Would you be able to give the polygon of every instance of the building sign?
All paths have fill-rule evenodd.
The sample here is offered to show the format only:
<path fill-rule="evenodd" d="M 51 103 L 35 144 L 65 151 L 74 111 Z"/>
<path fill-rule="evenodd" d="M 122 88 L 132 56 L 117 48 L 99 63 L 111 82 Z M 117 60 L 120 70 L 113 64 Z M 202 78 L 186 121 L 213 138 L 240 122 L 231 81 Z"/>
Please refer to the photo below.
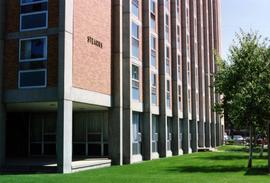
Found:
<path fill-rule="evenodd" d="M 99 41 L 90 36 L 87 37 L 87 42 L 100 48 L 103 48 L 103 46 L 102 42 Z"/>

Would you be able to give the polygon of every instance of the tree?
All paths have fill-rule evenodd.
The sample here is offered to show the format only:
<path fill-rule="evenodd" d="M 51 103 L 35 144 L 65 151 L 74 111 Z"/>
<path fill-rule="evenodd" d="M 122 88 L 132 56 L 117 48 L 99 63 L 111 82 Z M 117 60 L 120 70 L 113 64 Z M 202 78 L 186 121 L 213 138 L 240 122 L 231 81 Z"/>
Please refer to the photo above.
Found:
<path fill-rule="evenodd" d="M 229 51 L 229 55 L 227 60 L 216 59 L 219 68 L 215 76 L 215 87 L 217 92 L 223 96 L 223 98 L 219 104 L 216 104 L 217 111 L 225 110 L 230 121 L 237 127 L 244 127 L 249 128 L 250 134 L 250 146 L 249 153 L 248 168 L 252 167 L 253 140 L 255 139 L 255 128 L 265 128 L 270 115 L 270 50 L 267 39 L 262 39 L 262 37 L 255 32 L 247 33 L 242 31 L 236 36 L 236 40 L 231 47 Z"/>

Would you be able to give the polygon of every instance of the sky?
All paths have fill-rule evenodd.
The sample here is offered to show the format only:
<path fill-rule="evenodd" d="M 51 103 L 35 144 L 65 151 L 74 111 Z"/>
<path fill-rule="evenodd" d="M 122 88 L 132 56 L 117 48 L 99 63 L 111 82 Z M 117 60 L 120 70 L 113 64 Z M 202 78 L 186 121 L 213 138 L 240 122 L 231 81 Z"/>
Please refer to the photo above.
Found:
<path fill-rule="evenodd" d="M 252 30 L 257 31 L 264 37 L 270 37 L 270 0 L 221 0 L 221 22 L 222 38 L 221 36 L 222 42 L 222 57 L 225 58 L 228 54 L 228 50 L 232 42 L 235 37 L 235 33 L 240 31 L 240 28 L 246 31 Z"/>

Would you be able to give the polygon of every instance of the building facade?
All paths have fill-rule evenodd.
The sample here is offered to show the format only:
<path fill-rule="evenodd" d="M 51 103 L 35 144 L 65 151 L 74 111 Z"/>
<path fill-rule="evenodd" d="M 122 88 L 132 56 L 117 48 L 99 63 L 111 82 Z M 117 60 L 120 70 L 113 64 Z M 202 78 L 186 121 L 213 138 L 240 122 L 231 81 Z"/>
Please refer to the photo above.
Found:
<path fill-rule="evenodd" d="M 220 97 L 215 94 L 213 75 L 217 69 L 214 53 L 220 51 L 220 0 L 93 0 L 89 1 L 79 0 L 20 0 L 14 1 L 0 0 L 0 146 L 0 167 L 6 167 L 9 161 L 16 159 L 47 158 L 54 159 L 60 172 L 67 173 L 74 170 L 73 161 L 77 158 L 107 158 L 111 164 L 119 165 L 194 152 L 203 149 L 214 148 L 222 144 L 224 126 L 223 119 L 213 111 L 214 104 Z"/>

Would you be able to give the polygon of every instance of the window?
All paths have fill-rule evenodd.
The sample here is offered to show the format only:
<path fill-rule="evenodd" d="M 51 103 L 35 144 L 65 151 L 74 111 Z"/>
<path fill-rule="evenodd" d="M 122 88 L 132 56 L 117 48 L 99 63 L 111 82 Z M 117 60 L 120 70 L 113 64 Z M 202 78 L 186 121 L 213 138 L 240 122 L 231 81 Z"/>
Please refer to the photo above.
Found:
<path fill-rule="evenodd" d="M 139 100 L 140 98 L 139 83 L 139 67 L 134 65 L 132 65 L 132 98 L 135 100 Z"/>
<path fill-rule="evenodd" d="M 182 89 L 181 85 L 178 85 L 178 109 L 181 110 L 182 110 Z"/>
<path fill-rule="evenodd" d="M 165 6 L 168 10 L 169 8 L 169 0 L 165 0 Z"/>
<path fill-rule="evenodd" d="M 42 69 L 38 70 L 29 70 L 19 71 L 19 88 L 29 88 L 42 87 L 46 87 L 47 75 L 47 70 L 45 69 Z"/>
<path fill-rule="evenodd" d="M 199 77 L 198 72 L 198 68 L 197 66 L 195 70 L 195 75 L 196 87 L 198 90 L 199 86 Z"/>
<path fill-rule="evenodd" d="M 167 95 L 166 93 L 167 97 L 167 107 L 170 108 L 171 107 L 170 103 L 171 105 L 170 98 L 170 82 L 171 81 L 167 80 Z"/>
<path fill-rule="evenodd" d="M 150 57 L 151 61 L 151 66 L 155 68 L 156 68 L 156 36 L 155 38 L 152 34 L 151 36 L 151 40 L 149 41 L 151 41 L 150 43 L 151 55 L 151 59 Z"/>
<path fill-rule="evenodd" d="M 177 48 L 180 49 L 180 26 L 177 26 Z"/>
<path fill-rule="evenodd" d="M 177 14 L 179 18 L 180 12 L 180 0 L 177 0 Z"/>
<path fill-rule="evenodd" d="M 169 150 L 169 152 L 172 148 L 172 141 L 171 143 L 172 139 L 172 118 L 169 118 L 168 116 L 167 121 L 167 150 Z"/>
<path fill-rule="evenodd" d="M 177 56 L 178 66 L 178 70 L 177 68 L 178 74 L 178 79 L 181 80 L 182 80 L 181 66 L 181 59 L 180 55 Z"/>
<path fill-rule="evenodd" d="M 188 33 L 186 37 L 187 41 L 186 39 L 187 47 L 186 46 L 187 53 L 187 58 L 190 58 L 190 42 L 189 35 Z"/>
<path fill-rule="evenodd" d="M 151 12 L 150 26 L 151 30 L 155 32 L 156 30 L 156 22 L 155 17 Z"/>
<path fill-rule="evenodd" d="M 41 37 L 43 38 L 34 38 L 22 40 L 20 42 L 20 61 L 37 61 L 47 59 L 47 38 L 45 37 Z"/>
<path fill-rule="evenodd" d="M 169 16 L 170 15 L 166 14 L 165 23 L 165 36 L 167 41 L 169 41 Z"/>
<path fill-rule="evenodd" d="M 152 115 L 152 152 L 158 152 L 158 140 L 159 136 L 158 131 L 158 117 L 156 115 Z"/>
<path fill-rule="evenodd" d="M 155 15 L 156 13 L 156 0 L 151 0 L 150 3 L 150 12 Z"/>
<path fill-rule="evenodd" d="M 188 82 L 189 84 L 191 80 L 190 69 L 190 62 L 187 62 L 187 76 Z"/>
<path fill-rule="evenodd" d="M 191 113 L 191 92 L 192 91 L 188 90 L 188 112 Z"/>
<path fill-rule="evenodd" d="M 132 0 L 132 14 L 137 17 L 139 17 L 139 1 L 137 0 Z"/>
<path fill-rule="evenodd" d="M 166 73 L 169 74 L 170 74 L 170 48 L 168 47 L 166 47 Z"/>
<path fill-rule="evenodd" d="M 45 2 L 49 1 L 47 0 L 21 0 L 21 5 L 25 5 L 34 4 Z"/>
<path fill-rule="evenodd" d="M 141 145 L 142 139 L 141 128 L 140 113 L 134 112 L 132 114 L 132 133 L 133 139 L 132 137 L 133 145 L 133 155 L 140 154 L 141 154 Z"/>
<path fill-rule="evenodd" d="M 152 31 L 156 31 L 156 4 L 155 0 L 151 0 L 150 5 L 150 15 L 151 13 L 150 18 L 151 16 L 150 21 L 150 26 Z"/>
<path fill-rule="evenodd" d="M 132 56 L 136 58 L 139 58 L 139 26 L 133 22 L 132 23 Z"/>
<path fill-rule="evenodd" d="M 20 51 L 19 58 L 19 62 L 18 87 L 21 88 L 35 88 L 46 87 L 47 83 L 47 37 L 38 37 L 40 38 L 21 39 L 19 43 L 19 53 Z"/>
<path fill-rule="evenodd" d="M 157 75 L 155 73 L 151 73 L 151 86 L 152 100 L 152 104 L 157 105 Z"/>
<path fill-rule="evenodd" d="M 48 25 L 48 1 L 46 0 L 21 0 L 20 20 L 20 30 L 23 31 L 31 30 L 46 29 Z"/>

